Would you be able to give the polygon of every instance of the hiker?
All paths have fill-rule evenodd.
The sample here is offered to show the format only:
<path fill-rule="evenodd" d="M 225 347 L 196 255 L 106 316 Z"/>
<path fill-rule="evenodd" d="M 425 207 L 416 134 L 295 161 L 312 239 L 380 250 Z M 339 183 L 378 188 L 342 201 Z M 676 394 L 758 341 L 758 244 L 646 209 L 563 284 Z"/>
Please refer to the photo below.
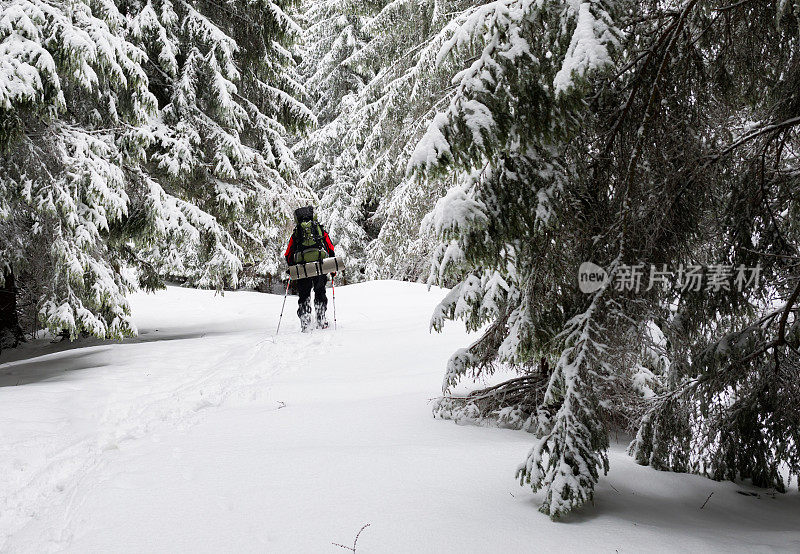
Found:
<path fill-rule="evenodd" d="M 288 265 L 319 261 L 329 256 L 334 256 L 334 247 L 328 234 L 314 216 L 313 207 L 307 206 L 295 210 L 296 225 L 284 255 Z M 312 320 L 310 299 L 312 287 L 314 291 L 314 305 L 317 327 L 323 329 L 327 328 L 328 324 L 326 316 L 327 302 L 326 289 L 327 275 L 322 275 L 295 280 L 299 296 L 298 315 L 300 319 L 302 332 L 306 332 L 310 329 Z"/>

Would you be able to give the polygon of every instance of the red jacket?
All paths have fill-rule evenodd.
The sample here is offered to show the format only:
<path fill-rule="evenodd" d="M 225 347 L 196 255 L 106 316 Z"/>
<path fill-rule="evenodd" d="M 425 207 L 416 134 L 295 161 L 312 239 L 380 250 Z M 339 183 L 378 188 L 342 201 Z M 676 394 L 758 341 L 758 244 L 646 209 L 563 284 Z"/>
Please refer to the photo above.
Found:
<path fill-rule="evenodd" d="M 295 247 L 294 232 L 290 238 L 287 248 L 284 255 L 288 265 L 293 265 L 293 259 L 295 252 Z M 323 234 L 323 245 L 330 256 L 334 256 L 334 247 L 326 230 L 320 226 Z"/>

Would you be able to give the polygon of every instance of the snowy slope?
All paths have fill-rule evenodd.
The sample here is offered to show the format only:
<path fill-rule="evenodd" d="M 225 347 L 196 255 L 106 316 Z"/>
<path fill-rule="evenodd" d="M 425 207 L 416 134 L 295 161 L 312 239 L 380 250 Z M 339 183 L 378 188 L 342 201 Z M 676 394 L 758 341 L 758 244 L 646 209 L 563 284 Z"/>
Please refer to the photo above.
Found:
<path fill-rule="evenodd" d="M 346 552 L 333 542 L 352 546 L 356 532 L 369 522 L 358 542 L 357 552 L 536 552 L 545 550 L 615 552 L 660 551 L 800 551 L 800 494 L 757 497 L 738 494 L 749 487 L 684 475 L 661 473 L 635 465 L 618 444 L 611 453 L 612 471 L 600 483 L 595 504 L 559 524 L 536 512 L 537 498 L 514 481 L 514 470 L 530 447 L 531 437 L 522 432 L 461 426 L 432 419 L 428 400 L 439 392 L 446 358 L 470 339 L 454 324 L 442 335 L 429 335 L 426 321 L 443 291 L 406 283 L 373 282 L 336 289 L 339 329 L 300 335 L 295 315 L 296 297 L 288 300 L 281 337 L 271 341 L 282 298 L 245 292 L 215 296 L 212 292 L 171 288 L 160 294 L 135 296 L 133 304 L 141 337 L 130 341 L 71 348 L 36 345 L 14 356 L 39 356 L 0 364 L 0 552 L 142 552 Z"/>

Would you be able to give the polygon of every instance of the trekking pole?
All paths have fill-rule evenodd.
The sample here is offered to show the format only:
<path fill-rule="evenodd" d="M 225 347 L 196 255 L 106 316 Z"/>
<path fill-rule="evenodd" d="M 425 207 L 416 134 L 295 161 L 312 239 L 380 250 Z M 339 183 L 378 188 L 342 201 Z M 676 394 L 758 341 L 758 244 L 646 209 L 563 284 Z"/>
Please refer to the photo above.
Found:
<path fill-rule="evenodd" d="M 334 321 L 334 330 L 336 330 L 337 326 L 336 312 L 335 301 L 335 287 L 334 283 L 335 279 L 335 275 L 331 280 L 332 288 L 332 301 L 333 305 Z"/>
<path fill-rule="evenodd" d="M 282 319 L 282 316 L 284 312 L 286 300 L 288 295 L 288 292 L 291 281 L 291 279 L 287 280 L 287 284 L 283 301 L 283 303 L 279 319 L 278 325 L 276 330 L 275 337 L 278 335 Z"/>

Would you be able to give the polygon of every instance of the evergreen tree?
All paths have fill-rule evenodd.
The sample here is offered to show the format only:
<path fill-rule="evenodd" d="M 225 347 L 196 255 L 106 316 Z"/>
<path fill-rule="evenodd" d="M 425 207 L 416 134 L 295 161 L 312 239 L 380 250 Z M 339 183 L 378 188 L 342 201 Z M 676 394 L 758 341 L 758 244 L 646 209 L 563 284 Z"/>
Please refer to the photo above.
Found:
<path fill-rule="evenodd" d="M 326 0 L 319 2 L 308 2 L 302 14 L 305 23 L 303 57 L 300 70 L 313 101 L 318 127 L 295 146 L 305 179 L 321 197 L 320 216 L 347 262 L 346 277 L 351 280 L 360 280 L 363 276 L 365 248 L 369 238 L 365 228 L 365 199 L 358 186 L 359 174 L 356 160 L 357 150 L 350 140 L 345 118 L 357 96 L 371 76 L 370 71 L 349 62 L 364 46 L 369 38 L 364 29 L 375 6 L 370 2 L 354 2 L 350 0 Z"/>
<path fill-rule="evenodd" d="M 436 415 L 460 419 L 490 419 L 535 433 L 535 443 L 517 475 L 545 494 L 541 510 L 555 518 L 591 499 L 600 471 L 607 469 L 607 430 L 614 425 L 639 431 L 631 449 L 640 463 L 728 479 L 749 478 L 759 485 L 786 488 L 777 466 L 784 463 L 793 475 L 800 473 L 800 391 L 790 376 L 800 363 L 797 197 L 790 192 L 798 183 L 797 149 L 800 114 L 797 7 L 784 2 L 736 3 L 723 9 L 704 1 L 635 2 L 497 0 L 475 8 L 438 55 L 442 57 L 478 51 L 453 80 L 456 90 L 446 109 L 433 120 L 411 159 L 411 170 L 429 180 L 456 170 L 461 174 L 427 222 L 442 241 L 434 257 L 433 280 L 459 280 L 437 310 L 431 324 L 439 330 L 446 319 L 462 318 L 473 331 L 486 327 L 480 339 L 451 357 Z M 634 287 L 637 263 L 649 268 L 707 266 L 706 279 L 714 268 L 760 268 L 761 287 L 707 286 L 697 292 L 685 288 L 685 274 L 653 286 Z M 446 394 L 461 378 L 490 373 L 503 363 L 519 368 L 519 377 L 460 399 Z M 608 279 L 590 294 L 581 293 L 575 281 L 580 264 L 591 261 L 607 269 Z"/>
<path fill-rule="evenodd" d="M 344 242 L 349 244 L 348 263 L 356 261 L 367 278 L 395 278 L 417 280 L 424 277 L 434 239 L 430 233 L 421 228 L 422 219 L 446 189 L 444 178 L 438 187 L 406 177 L 406 166 L 416 143 L 439 107 L 444 106 L 452 90 L 449 81 L 451 60 L 436 58 L 439 47 L 450 38 L 456 21 L 472 8 L 470 2 L 447 0 L 352 3 L 346 0 L 307 3 L 306 59 L 303 66 L 307 86 L 316 96 L 320 128 L 296 147 L 304 161 L 306 179 L 316 184 L 334 217 L 327 222 L 336 237 L 339 228 Z"/>
<path fill-rule="evenodd" d="M 230 2 L 223 4 L 208 0 L 199 3 L 167 0 L 125 1 L 130 37 L 148 53 L 147 71 L 152 92 L 160 101 L 160 118 L 150 120 L 147 176 L 180 217 L 180 226 L 169 230 L 170 248 L 155 248 L 146 255 L 159 273 L 180 276 L 202 287 L 237 286 L 243 264 L 255 265 L 254 275 L 276 274 L 281 270 L 283 241 L 290 230 L 292 209 L 313 200 L 313 193 L 306 187 L 287 142 L 289 131 L 297 131 L 314 122 L 313 113 L 301 102 L 306 96 L 289 49 L 301 30 L 285 11 L 290 1 Z"/>
<path fill-rule="evenodd" d="M 114 339 L 135 333 L 125 295 L 140 286 L 149 289 L 161 286 L 163 276 L 179 276 L 201 286 L 238 286 L 244 264 L 251 266 L 254 276 L 277 273 L 293 208 L 314 198 L 304 184 L 287 142 L 288 134 L 312 122 L 314 117 L 301 101 L 304 96 L 289 47 L 300 31 L 278 2 L 202 4 L 159 2 L 75 2 L 57 6 L 35 0 L 6 1 L 0 19 L 0 146 L 3 150 L 0 174 L 0 286 L 23 304 L 3 311 L 4 335 L 18 341 L 20 329 L 11 316 L 24 315 L 23 325 L 35 331 L 37 320 L 52 332 L 74 337 L 82 332 Z"/>
<path fill-rule="evenodd" d="M 406 166 L 417 142 L 437 111 L 445 106 L 453 91 L 450 83 L 451 69 L 457 62 L 437 56 L 440 47 L 450 39 L 460 20 L 473 9 L 472 3 L 464 0 L 428 0 L 421 2 L 398 0 L 384 5 L 365 27 L 371 39 L 349 62 L 355 66 L 369 68 L 374 75 L 360 93 L 345 116 L 350 134 L 358 153 L 355 159 L 360 174 L 359 189 L 366 199 L 377 206 L 368 223 L 377 231 L 377 237 L 369 245 L 365 271 L 368 278 L 393 278 L 417 280 L 423 278 L 434 240 L 421 227 L 422 220 L 445 190 L 450 177 L 424 183 L 406 177 Z"/>
<path fill-rule="evenodd" d="M 36 0 L 15 0 L 4 3 L 0 23 L 0 145 L 4 151 L 0 163 L 0 277 L 5 282 L 11 276 L 16 287 L 35 286 L 38 292 L 36 309 L 43 324 L 53 332 L 65 332 L 73 337 L 84 331 L 100 337 L 120 337 L 135 332 L 125 295 L 136 286 L 135 276 L 125 269 L 125 251 L 146 236 L 121 232 L 132 211 L 143 213 L 143 227 L 152 227 L 162 216 L 139 189 L 135 174 L 145 141 L 137 130 L 156 110 L 156 100 L 148 90 L 148 81 L 141 67 L 145 54 L 121 37 L 126 20 L 112 2 L 76 2 L 56 5 Z"/>

